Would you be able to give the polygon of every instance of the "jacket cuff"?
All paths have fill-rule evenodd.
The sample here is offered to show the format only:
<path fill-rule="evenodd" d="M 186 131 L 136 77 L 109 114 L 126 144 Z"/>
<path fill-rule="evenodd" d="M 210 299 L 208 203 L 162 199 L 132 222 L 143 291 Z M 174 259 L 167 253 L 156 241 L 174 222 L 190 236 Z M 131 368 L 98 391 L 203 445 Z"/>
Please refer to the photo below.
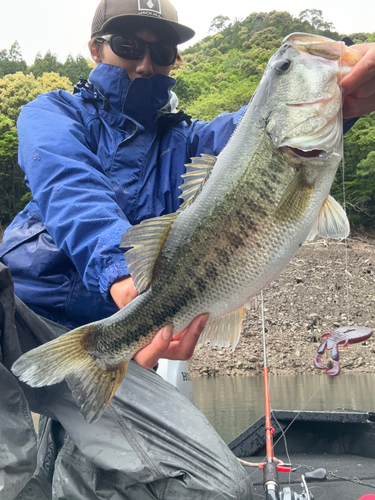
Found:
<path fill-rule="evenodd" d="M 106 301 L 113 302 L 113 300 L 110 294 L 110 289 L 113 283 L 119 279 L 125 277 L 130 276 L 129 270 L 125 263 L 123 255 L 113 256 L 113 257 L 108 267 L 104 269 L 100 278 L 99 282 L 99 286 L 100 292 Z"/>

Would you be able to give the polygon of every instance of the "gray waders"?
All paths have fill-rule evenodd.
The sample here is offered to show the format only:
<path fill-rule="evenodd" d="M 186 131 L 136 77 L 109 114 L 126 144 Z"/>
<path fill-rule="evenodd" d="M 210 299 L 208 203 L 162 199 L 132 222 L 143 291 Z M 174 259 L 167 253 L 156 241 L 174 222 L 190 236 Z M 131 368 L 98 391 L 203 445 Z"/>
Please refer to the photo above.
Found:
<path fill-rule="evenodd" d="M 245 470 L 201 413 L 171 385 L 152 370 L 143 369 L 134 361 L 130 362 L 127 375 L 106 411 L 97 422 L 89 424 L 83 419 L 69 389 L 65 383 L 34 389 L 18 381 L 9 371 L 14 361 L 23 353 L 66 332 L 66 328 L 36 315 L 13 294 L 13 286 L 9 270 L 0 263 L 0 496 L 1 500 L 48 500 L 92 500 L 96 499 L 115 500 L 177 500 L 181 499 L 196 500 L 248 500 L 252 499 L 250 478 Z M 42 415 L 38 437 L 34 430 L 30 410 Z"/>

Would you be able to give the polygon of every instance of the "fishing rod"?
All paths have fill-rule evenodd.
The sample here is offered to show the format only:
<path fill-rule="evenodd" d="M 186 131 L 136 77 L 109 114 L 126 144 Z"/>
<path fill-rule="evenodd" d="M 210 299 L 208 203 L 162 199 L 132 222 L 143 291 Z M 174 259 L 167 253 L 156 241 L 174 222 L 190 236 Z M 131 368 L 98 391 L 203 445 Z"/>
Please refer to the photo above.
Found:
<path fill-rule="evenodd" d="M 273 437 L 274 429 L 272 425 L 269 386 L 269 374 L 267 362 L 267 357 L 266 340 L 264 318 L 263 293 L 261 290 L 262 333 L 263 331 L 263 349 L 264 365 L 263 369 L 264 381 L 265 411 L 266 450 L 266 462 L 260 465 L 263 470 L 263 484 L 266 495 L 266 500 L 314 500 L 314 497 L 308 489 L 307 484 L 310 481 L 325 481 L 327 477 L 327 473 L 325 469 L 321 468 L 315 470 L 304 474 L 301 478 L 301 484 L 304 490 L 300 495 L 289 487 L 285 487 L 280 492 L 280 485 L 278 476 L 278 472 L 292 472 L 291 465 L 279 465 L 276 460 L 273 453 Z"/>
<path fill-rule="evenodd" d="M 263 368 L 264 382 L 265 408 L 265 419 L 266 441 L 266 461 L 263 467 L 263 483 L 266 494 L 266 500 L 280 500 L 279 492 L 280 486 L 278 476 L 278 469 L 273 454 L 273 436 L 274 428 L 272 427 L 270 403 L 269 388 L 269 378 L 267 362 L 266 337 L 265 334 L 264 313 L 263 300 L 263 291 L 261 291 L 261 304 L 262 320 L 263 342 L 263 350 L 264 364 Z"/>

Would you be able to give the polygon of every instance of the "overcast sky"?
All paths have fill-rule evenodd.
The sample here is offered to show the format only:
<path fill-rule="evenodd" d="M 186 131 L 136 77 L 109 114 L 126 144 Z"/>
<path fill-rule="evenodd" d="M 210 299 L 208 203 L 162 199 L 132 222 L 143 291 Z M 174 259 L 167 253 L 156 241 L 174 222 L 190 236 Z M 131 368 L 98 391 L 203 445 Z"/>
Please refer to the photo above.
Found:
<path fill-rule="evenodd" d="M 8 49 L 16 39 L 21 46 L 22 54 L 28 64 L 32 63 L 38 51 L 44 55 L 49 49 L 63 63 L 70 52 L 74 56 L 81 54 L 88 58 L 87 42 L 90 37 L 91 21 L 99 0 L 0 0 L 1 11 L 0 26 L 0 49 Z M 277 0 L 265 0 L 253 3 L 248 0 L 172 0 L 178 12 L 180 22 L 196 30 L 196 37 L 185 46 L 189 45 L 206 36 L 211 20 L 218 15 L 228 16 L 232 20 L 239 18 L 243 19 L 253 12 L 279 10 L 285 10 L 297 17 L 300 11 L 311 8 L 322 10 L 324 20 L 332 22 L 339 33 L 375 32 L 375 0 L 363 0 L 357 3 L 350 0 L 309 0 L 288 0 L 284 3 Z"/>

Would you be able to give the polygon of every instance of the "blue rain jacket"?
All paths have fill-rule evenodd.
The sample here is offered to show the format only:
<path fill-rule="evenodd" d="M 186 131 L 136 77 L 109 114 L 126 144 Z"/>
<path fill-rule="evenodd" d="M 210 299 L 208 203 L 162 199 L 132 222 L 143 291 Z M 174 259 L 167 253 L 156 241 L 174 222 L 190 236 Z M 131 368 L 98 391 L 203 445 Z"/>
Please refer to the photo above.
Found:
<path fill-rule="evenodd" d="M 245 108 L 234 114 L 222 114 L 211 122 L 194 121 L 190 124 L 181 120 L 181 114 L 167 112 L 175 79 L 161 75 L 130 81 L 124 69 L 101 63 L 90 73 L 90 82 L 71 94 L 65 91 L 55 91 L 40 96 L 34 101 L 24 106 L 17 124 L 19 136 L 19 162 L 26 175 L 26 182 L 34 198 L 16 217 L 5 233 L 0 249 L 0 259 L 11 271 L 15 286 L 15 293 L 35 312 L 71 328 L 109 316 L 118 310 L 109 293 L 110 286 L 119 278 L 129 274 L 122 251 L 119 247 L 121 236 L 129 227 L 145 219 L 173 212 L 179 208 L 181 177 L 190 158 L 205 153 L 216 155 L 222 150 L 241 117 Z"/>

